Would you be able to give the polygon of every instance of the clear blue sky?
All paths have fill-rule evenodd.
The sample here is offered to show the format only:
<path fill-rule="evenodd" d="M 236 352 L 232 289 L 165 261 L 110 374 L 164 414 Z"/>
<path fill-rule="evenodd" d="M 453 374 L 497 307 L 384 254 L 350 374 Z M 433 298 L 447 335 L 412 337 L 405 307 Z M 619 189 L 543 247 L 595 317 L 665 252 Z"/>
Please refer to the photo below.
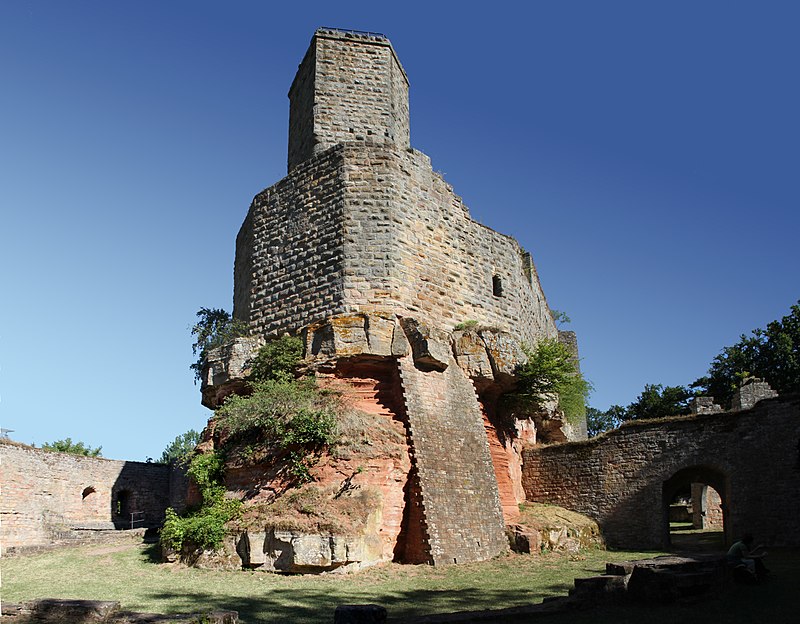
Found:
<path fill-rule="evenodd" d="M 0 7 L 0 422 L 17 440 L 37 444 L 68 436 L 102 448 L 106 457 L 142 460 L 157 456 L 174 437 L 190 428 L 202 429 L 208 417 L 188 367 L 192 359 L 189 327 L 199 306 L 231 308 L 234 239 L 253 195 L 285 175 L 289 85 L 316 26 L 382 31 L 390 37 L 411 81 L 412 145 L 428 154 L 481 222 L 516 237 L 533 254 L 550 306 L 568 312 L 580 341 L 584 371 L 597 387 L 591 403 L 600 408 L 633 401 L 645 383 L 686 384 L 703 374 L 713 356 L 743 334 L 787 313 L 800 296 L 800 183 L 799 4 L 795 2 L 617 1 L 494 3 L 436 2 L 64 1 L 3 0 Z"/>

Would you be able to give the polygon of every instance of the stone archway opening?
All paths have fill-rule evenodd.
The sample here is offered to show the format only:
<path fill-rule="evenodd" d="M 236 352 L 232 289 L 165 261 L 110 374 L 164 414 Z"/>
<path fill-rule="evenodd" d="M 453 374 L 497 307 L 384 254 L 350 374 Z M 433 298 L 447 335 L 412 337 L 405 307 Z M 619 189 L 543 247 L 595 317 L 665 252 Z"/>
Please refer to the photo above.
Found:
<path fill-rule="evenodd" d="M 674 551 L 722 551 L 728 543 L 727 528 L 729 479 L 723 472 L 708 466 L 691 466 L 679 471 L 663 483 L 663 507 L 664 545 L 666 549 Z"/>

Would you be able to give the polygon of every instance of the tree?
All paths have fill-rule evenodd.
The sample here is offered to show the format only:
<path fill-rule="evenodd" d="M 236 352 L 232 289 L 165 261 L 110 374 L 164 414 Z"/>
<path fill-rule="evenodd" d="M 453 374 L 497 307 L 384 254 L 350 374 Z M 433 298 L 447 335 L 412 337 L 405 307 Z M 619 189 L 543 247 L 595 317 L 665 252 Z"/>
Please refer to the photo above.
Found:
<path fill-rule="evenodd" d="M 188 462 L 195 448 L 200 441 L 201 434 L 193 429 L 191 429 L 186 432 L 177 436 L 163 451 L 159 462 L 165 464 L 177 463 L 184 464 Z"/>
<path fill-rule="evenodd" d="M 608 410 L 602 411 L 593 407 L 587 407 L 586 417 L 587 419 L 587 431 L 589 437 L 594 437 L 604 432 L 618 427 L 625 419 L 624 417 L 626 408 L 618 405 L 612 405 Z"/>
<path fill-rule="evenodd" d="M 627 406 L 613 405 L 605 412 L 592 407 L 587 408 L 587 428 L 589 437 L 593 437 L 616 427 L 629 420 L 639 420 L 661 418 L 688 413 L 688 401 L 692 395 L 687 388 L 680 386 L 663 386 L 659 384 L 646 384 L 642 392 L 637 399 Z"/>
<path fill-rule="evenodd" d="M 549 400 L 556 398 L 568 421 L 575 422 L 582 420 L 586 413 L 586 401 L 591 390 L 591 384 L 584 379 L 578 368 L 575 358 L 566 346 L 556 340 L 545 339 L 538 344 L 535 350 L 524 349 L 528 359 L 526 363 L 517 367 L 515 374 L 517 378 L 517 389 L 508 396 L 508 400 L 521 403 L 537 409 Z"/>
<path fill-rule="evenodd" d="M 688 413 L 688 401 L 692 395 L 684 386 L 663 386 L 659 384 L 646 384 L 641 394 L 625 410 L 624 420 L 639 419 L 653 419 L 684 414 Z"/>
<path fill-rule="evenodd" d="M 558 325 L 571 323 L 571 318 L 563 311 L 551 308 L 550 312 L 556 324 Z"/>
<path fill-rule="evenodd" d="M 199 380 L 207 361 L 208 352 L 212 349 L 223 345 L 233 340 L 237 337 L 247 335 L 249 326 L 245 322 L 232 318 L 228 312 L 222 309 L 201 308 L 196 314 L 198 320 L 192 328 L 191 333 L 195 338 L 192 348 L 193 352 L 198 358 L 189 368 L 194 371 L 196 381 Z"/>
<path fill-rule="evenodd" d="M 744 378 L 751 376 L 762 378 L 766 381 L 780 394 L 800 392 L 800 300 L 782 319 L 773 321 L 767 324 L 766 329 L 754 329 L 749 336 L 743 334 L 735 345 L 723 348 L 722 352 L 714 358 L 708 371 L 708 375 L 695 381 L 691 386 L 700 392 L 714 397 L 717 403 L 729 407 L 734 392 L 741 384 Z"/>
<path fill-rule="evenodd" d="M 250 376 L 250 381 L 264 381 L 268 380 L 283 381 L 290 381 L 295 379 L 295 370 L 303 356 L 304 346 L 301 338 L 285 335 L 267 343 L 261 347 L 253 363 Z"/>
<path fill-rule="evenodd" d="M 101 451 L 103 447 L 92 448 L 82 442 L 73 442 L 69 436 L 65 439 L 42 444 L 41 448 L 45 450 L 51 451 L 68 453 L 76 455 L 92 457 L 102 457 Z"/>

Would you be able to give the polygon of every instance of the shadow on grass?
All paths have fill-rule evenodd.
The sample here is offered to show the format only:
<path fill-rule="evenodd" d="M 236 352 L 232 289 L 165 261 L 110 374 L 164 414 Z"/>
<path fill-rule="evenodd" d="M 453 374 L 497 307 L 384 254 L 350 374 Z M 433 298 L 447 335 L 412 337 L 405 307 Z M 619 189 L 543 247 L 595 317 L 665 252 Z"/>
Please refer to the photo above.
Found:
<path fill-rule="evenodd" d="M 536 617 L 499 617 L 492 621 L 498 624 L 527 624 L 531 622 L 546 624 L 640 624 L 644 622 L 652 624 L 793 624 L 798 621 L 798 611 L 800 604 L 797 595 L 797 588 L 800 584 L 800 548 L 772 550 L 767 561 L 773 574 L 771 578 L 759 585 L 753 586 L 730 584 L 719 594 L 682 603 L 664 604 L 637 604 L 621 606 L 595 606 L 590 609 Z"/>
<path fill-rule="evenodd" d="M 188 593 L 178 596 L 166 592 L 149 594 L 150 598 L 169 601 L 174 612 L 196 612 L 214 609 L 228 609 L 238 611 L 241 620 L 247 624 L 265 622 L 320 623 L 331 624 L 336 607 L 343 604 L 378 604 L 386 608 L 391 621 L 402 621 L 406 618 L 437 613 L 444 613 L 485 609 L 487 602 L 503 609 L 513 603 L 519 604 L 517 592 L 493 590 L 489 591 L 473 588 L 454 590 L 417 590 L 382 592 L 354 587 L 352 591 L 343 590 L 339 586 L 336 597 L 321 589 L 268 589 L 263 596 L 244 597 L 196 592 Z M 553 591 L 566 593 L 567 589 L 561 584 L 552 586 Z M 480 606 L 476 606 L 476 596 L 480 596 Z"/>
<path fill-rule="evenodd" d="M 387 590 L 379 587 L 363 586 L 356 582 L 350 587 L 337 586 L 335 595 L 323 588 L 264 588 L 264 594 L 247 597 L 199 592 L 190 592 L 177 596 L 166 591 L 149 594 L 151 598 L 168 601 L 175 612 L 195 612 L 213 609 L 230 609 L 238 611 L 243 622 L 249 624 L 265 622 L 322 623 L 330 624 L 337 605 L 375 603 L 386 607 L 391 622 L 401 622 L 413 616 L 475 610 L 488 607 L 499 609 L 521 604 L 519 593 L 514 590 L 486 590 L 476 587 L 453 590 L 420 589 L 408 590 Z M 771 553 L 770 564 L 774 577 L 760 586 L 732 585 L 719 594 L 702 601 L 664 605 L 599 606 L 587 611 L 572 611 L 560 614 L 536 616 L 535 621 L 550 624 L 619 624 L 647 622 L 651 624 L 707 624 L 711 622 L 726 624 L 762 623 L 781 624 L 796 621 L 798 604 L 796 588 L 800 582 L 799 551 L 786 549 Z M 496 617 L 497 624 L 517 624 L 533 621 L 530 617 Z M 546 589 L 565 596 L 569 587 L 563 583 L 553 583 Z"/>

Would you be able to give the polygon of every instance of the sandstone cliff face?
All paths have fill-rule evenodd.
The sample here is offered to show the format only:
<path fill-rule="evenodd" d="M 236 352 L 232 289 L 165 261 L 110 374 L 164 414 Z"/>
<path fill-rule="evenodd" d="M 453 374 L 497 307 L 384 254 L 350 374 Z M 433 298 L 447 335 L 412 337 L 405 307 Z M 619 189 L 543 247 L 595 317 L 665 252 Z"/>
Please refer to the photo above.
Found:
<path fill-rule="evenodd" d="M 340 442 L 321 455 L 311 472 L 314 481 L 297 489 L 271 455 L 251 456 L 244 461 L 234 452 L 226 465 L 225 484 L 230 495 L 245 500 L 245 519 L 233 528 L 237 537 L 228 543 L 226 557 L 240 557 L 242 565 L 287 571 L 315 571 L 392 560 L 411 562 L 449 563 L 486 558 L 506 549 L 504 526 L 517 520 L 524 493 L 521 483 L 523 446 L 545 440 L 567 439 L 555 409 L 529 416 L 498 414 L 498 397 L 514 387 L 514 370 L 526 357 L 519 342 L 500 330 L 478 326 L 447 333 L 415 318 L 384 314 L 340 314 L 304 328 L 305 355 L 302 372 L 315 375 L 318 385 L 340 395 L 343 407 L 339 425 Z M 261 341 L 241 339 L 209 355 L 209 370 L 203 377 L 203 396 L 210 408 L 219 405 L 220 398 L 247 389 L 248 364 L 255 356 Z M 212 419 L 200 448 L 208 451 L 221 444 Z"/>

